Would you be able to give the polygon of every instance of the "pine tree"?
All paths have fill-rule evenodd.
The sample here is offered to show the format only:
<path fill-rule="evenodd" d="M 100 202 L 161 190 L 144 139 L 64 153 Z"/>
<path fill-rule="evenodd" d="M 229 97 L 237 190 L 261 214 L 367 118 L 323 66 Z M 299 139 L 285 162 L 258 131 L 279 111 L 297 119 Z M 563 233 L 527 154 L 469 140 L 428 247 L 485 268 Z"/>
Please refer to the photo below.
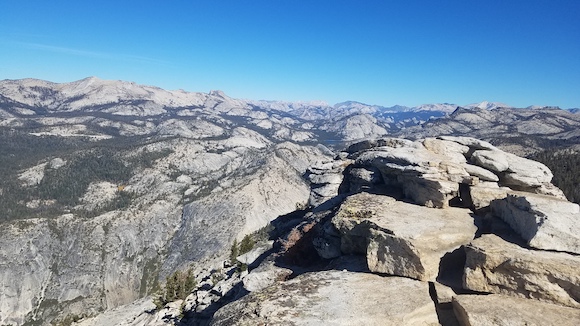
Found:
<path fill-rule="evenodd" d="M 253 238 L 249 235 L 246 235 L 242 240 L 240 243 L 239 248 L 239 253 L 240 255 L 248 252 L 252 250 L 255 244 L 255 242 Z"/>
<path fill-rule="evenodd" d="M 238 244 L 236 239 L 235 238 L 230 251 L 230 256 L 229 258 L 231 263 L 235 263 L 236 261 L 236 259 L 239 255 L 239 249 Z"/>

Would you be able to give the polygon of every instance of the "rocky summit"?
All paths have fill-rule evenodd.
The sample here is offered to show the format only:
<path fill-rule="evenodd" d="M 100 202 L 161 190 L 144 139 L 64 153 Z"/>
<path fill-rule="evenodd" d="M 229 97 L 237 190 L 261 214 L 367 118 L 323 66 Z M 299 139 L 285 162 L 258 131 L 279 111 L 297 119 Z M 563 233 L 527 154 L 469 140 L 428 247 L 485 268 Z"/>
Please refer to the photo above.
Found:
<path fill-rule="evenodd" d="M 177 320 L 186 325 L 542 325 L 576 325 L 580 319 L 580 255 L 574 245 L 580 232 L 578 205 L 566 201 L 559 190 L 550 183 L 550 171 L 542 164 L 508 154 L 483 141 L 462 137 L 439 137 L 416 141 L 388 138 L 354 144 L 333 160 L 313 165 L 306 174 L 311 182 L 311 208 L 280 217 L 270 223 L 269 232 L 263 239 L 270 238 L 275 242 L 262 241 L 253 251 L 237 258 L 245 263 L 242 270 L 229 260 L 224 277 L 210 286 L 199 285 L 184 301 L 169 304 L 155 312 L 137 312 L 130 306 L 119 325 L 156 325 L 171 324 Z M 107 318 L 118 317 L 118 312 L 106 312 L 98 317 L 82 321 L 80 325 L 104 325 Z M 500 170 L 487 162 L 498 158 L 510 157 Z M 526 184 L 513 184 L 512 179 L 533 180 Z M 205 316 L 208 295 L 212 312 Z M 479 189 L 493 189 L 492 195 Z"/>
<path fill-rule="evenodd" d="M 295 103 L 230 99 L 224 92 L 190 93 L 92 77 L 72 83 L 58 84 L 36 80 L 0 81 L 0 312 L 0 325 L 550 325 L 577 325 L 580 318 L 580 207 L 553 183 L 566 184 L 555 169 L 519 155 L 557 146 L 559 159 L 577 154 L 579 115 L 554 108 L 520 109 L 483 105 L 433 105 L 385 108 L 350 101 L 331 106 L 321 102 Z"/>

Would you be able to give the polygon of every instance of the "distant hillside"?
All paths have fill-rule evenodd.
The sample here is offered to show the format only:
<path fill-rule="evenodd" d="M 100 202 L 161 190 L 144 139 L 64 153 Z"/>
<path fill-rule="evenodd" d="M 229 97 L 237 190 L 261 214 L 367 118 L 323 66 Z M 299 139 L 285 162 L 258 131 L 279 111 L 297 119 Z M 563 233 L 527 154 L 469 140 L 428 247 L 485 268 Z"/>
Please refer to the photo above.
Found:
<path fill-rule="evenodd" d="M 490 110 L 478 108 L 459 108 L 451 114 L 439 119 L 434 119 L 417 126 L 401 130 L 397 135 L 415 139 L 443 135 L 467 136 L 476 137 L 486 140 L 497 146 L 520 155 L 527 155 L 550 148 L 564 148 L 580 143 L 580 116 L 565 110 L 551 108 L 545 109 L 528 109 L 498 108 Z"/>
<path fill-rule="evenodd" d="M 564 192 L 568 200 L 580 204 L 580 150 L 569 149 L 565 150 L 548 149 L 548 150 L 533 154 L 529 158 L 543 163 L 548 166 L 554 175 L 552 182 Z"/>

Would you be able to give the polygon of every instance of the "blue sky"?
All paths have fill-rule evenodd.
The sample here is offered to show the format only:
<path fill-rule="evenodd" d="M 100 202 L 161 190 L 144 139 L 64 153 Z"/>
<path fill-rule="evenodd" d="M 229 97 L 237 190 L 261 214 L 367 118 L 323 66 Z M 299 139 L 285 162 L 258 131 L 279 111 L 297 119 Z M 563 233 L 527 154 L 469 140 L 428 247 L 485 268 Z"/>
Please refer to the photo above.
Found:
<path fill-rule="evenodd" d="M 107 79 L 132 81 L 164 88 L 206 92 L 217 88 L 236 98 L 303 101 L 324 100 L 331 104 L 348 100 L 388 106 L 398 104 L 413 106 L 425 103 L 444 103 L 467 104 L 485 100 L 503 102 L 514 106 L 555 105 L 565 108 L 580 107 L 580 0 L 526 0 L 356 1 L 336 0 L 172 1 L 136 1 L 130 0 L 62 1 L 0 0 L 0 79 L 38 78 L 58 82 L 68 82 L 91 76 Z"/>

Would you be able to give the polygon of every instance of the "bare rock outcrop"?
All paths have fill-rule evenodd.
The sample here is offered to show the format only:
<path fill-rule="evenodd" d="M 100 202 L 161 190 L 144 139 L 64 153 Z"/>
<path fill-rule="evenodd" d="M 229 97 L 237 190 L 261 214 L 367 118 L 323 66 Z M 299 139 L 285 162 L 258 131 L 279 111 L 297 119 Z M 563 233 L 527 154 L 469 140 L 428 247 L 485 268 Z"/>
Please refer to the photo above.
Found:
<path fill-rule="evenodd" d="M 343 172 L 345 168 L 349 163 L 348 161 L 337 160 L 335 161 L 331 161 L 321 162 L 309 168 L 306 173 L 306 179 L 311 183 L 311 191 L 308 203 L 311 206 L 317 206 L 338 196 L 340 186 L 343 180 Z"/>
<path fill-rule="evenodd" d="M 326 271 L 303 274 L 291 280 L 273 285 L 261 291 L 252 293 L 237 301 L 231 303 L 216 312 L 210 325 L 216 326 L 225 325 L 364 325 L 439 325 L 434 305 L 430 297 L 427 284 L 409 279 L 397 277 L 383 277 L 371 274 L 340 271 Z"/>
<path fill-rule="evenodd" d="M 168 319 L 166 323 L 161 316 L 165 317 L 168 312 L 175 310 L 169 307 L 162 309 L 165 311 L 154 314 L 148 312 L 153 310 L 156 307 L 150 298 L 143 298 L 126 305 L 121 306 L 114 308 L 94 317 L 86 318 L 73 325 L 78 326 L 107 326 L 111 325 L 122 326 L 136 326 L 159 325 L 170 324 Z"/>
<path fill-rule="evenodd" d="M 548 196 L 536 195 L 525 193 L 512 193 L 504 199 L 491 201 L 491 206 L 493 213 L 505 221 L 531 246 L 539 249 L 563 251 L 580 254 L 580 208 L 578 204 Z"/>
<path fill-rule="evenodd" d="M 243 285 L 246 290 L 252 292 L 261 290 L 275 283 L 290 278 L 288 277 L 292 274 L 292 270 L 285 268 L 276 266 L 271 262 L 265 262 L 255 269 L 250 273 L 243 278 Z"/>
<path fill-rule="evenodd" d="M 237 257 L 236 258 L 237 261 L 248 266 L 253 264 L 260 256 L 264 255 L 267 251 L 271 250 L 274 241 L 263 241 L 265 242 L 256 243 L 252 250 Z"/>
<path fill-rule="evenodd" d="M 535 326 L 576 326 L 580 320 L 580 309 L 559 306 L 554 304 L 499 295 L 458 295 L 453 298 L 453 308 L 460 324 L 467 326 L 489 326 L 493 325 L 502 326 L 520 325 Z"/>
<path fill-rule="evenodd" d="M 500 187 L 497 182 L 479 182 L 478 184 L 469 187 L 469 203 L 474 210 L 488 209 L 492 201 L 505 198 L 510 191 L 510 188 L 506 187 Z"/>
<path fill-rule="evenodd" d="M 394 185 L 401 187 L 406 196 L 410 198 L 416 203 L 430 207 L 447 207 L 450 200 L 458 195 L 459 183 L 470 183 L 471 179 L 468 173 L 460 165 L 458 157 L 463 157 L 461 153 L 462 148 L 449 146 L 448 151 L 454 153 L 450 157 L 457 158 L 455 162 L 444 155 L 429 150 L 419 142 L 399 141 L 383 142 L 387 145 L 355 153 L 356 159 L 355 166 L 374 167 L 379 170 L 386 185 L 390 186 Z"/>
<path fill-rule="evenodd" d="M 243 278 L 244 285 L 251 293 L 225 306 L 216 312 L 211 325 L 275 324 L 396 325 L 418 324 L 505 325 L 555 322 L 564 325 L 577 317 L 580 293 L 580 259 L 574 250 L 543 246 L 538 248 L 563 251 L 532 250 L 506 241 L 489 232 L 519 240 L 518 223 L 535 230 L 532 235 L 548 241 L 542 232 L 573 243 L 575 236 L 565 233 L 576 228 L 562 212 L 574 212 L 574 205 L 560 199 L 561 192 L 550 183 L 551 172 L 541 164 L 508 154 L 483 141 L 464 137 L 442 137 L 414 141 L 393 138 L 367 141 L 352 145 L 339 159 L 310 168 L 307 176 L 311 183 L 311 204 L 314 210 L 279 242 L 284 247 L 295 246 L 272 255 L 291 266 L 264 262 Z M 341 263 L 355 256 L 362 268 L 339 271 Z M 525 313 L 504 316 L 509 305 L 526 309 Z M 531 206 L 511 203 L 518 196 L 531 199 Z M 517 222 L 510 223 L 504 211 L 508 202 Z M 496 303 L 485 303 L 496 298 L 503 303 L 497 314 L 491 311 Z M 431 287 L 430 302 L 415 299 Z M 324 261 L 313 262 L 309 250 L 315 250 Z M 566 203 L 552 209 L 536 197 L 553 204 Z M 549 221 L 538 222 L 539 211 L 548 217 Z M 308 268 L 293 266 L 300 261 L 310 263 Z M 471 291 L 481 293 L 468 296 L 455 294 Z M 297 277 L 286 281 L 292 271 Z M 394 295 L 405 293 L 405 299 Z M 298 254 L 309 258 L 302 261 Z M 437 318 L 431 312 L 437 308 Z M 552 312 L 560 316 L 551 317 Z M 408 306 L 409 299 L 414 307 Z"/>
<path fill-rule="evenodd" d="M 476 209 L 488 207 L 490 200 L 506 197 L 508 190 L 517 190 L 548 195 L 560 198 L 565 198 L 560 190 L 551 184 L 552 174 L 546 165 L 505 152 L 486 142 L 472 138 L 444 136 L 436 138 L 429 138 L 419 141 L 391 138 L 362 142 L 348 147 L 349 158 L 356 160 L 350 170 L 360 172 L 362 168 L 371 171 L 380 170 L 381 181 L 384 186 L 400 188 L 406 197 L 419 205 L 442 208 L 449 206 L 450 201 L 459 199 L 467 205 L 473 203 Z M 361 191 L 369 188 L 368 184 L 377 184 L 378 177 L 373 178 L 374 182 L 363 183 L 364 187 L 358 186 L 357 174 L 353 174 L 350 191 Z M 477 187 L 482 183 L 494 183 L 501 191 L 489 191 L 489 185 L 472 191 L 462 191 L 462 187 L 466 189 Z M 484 191 L 483 197 L 492 198 L 481 200 L 477 196 Z"/>
<path fill-rule="evenodd" d="M 336 214 L 332 219 L 332 224 L 339 232 L 341 236 L 341 249 L 344 254 L 358 253 L 366 255 L 369 269 L 373 272 L 402 276 L 423 280 L 434 280 L 438 273 L 441 257 L 446 254 L 469 242 L 473 239 L 476 229 L 470 210 L 460 208 L 432 209 L 402 202 L 387 196 L 362 193 L 350 196 L 345 200 Z"/>
<path fill-rule="evenodd" d="M 377 168 L 373 167 L 357 167 L 348 169 L 348 176 L 350 189 L 349 190 L 354 193 L 371 189 L 382 184 L 383 182 L 382 177 L 380 172 Z"/>
<path fill-rule="evenodd" d="M 580 256 L 564 253 L 529 250 L 505 241 L 494 235 L 483 235 L 466 246 L 466 259 L 464 279 L 464 287 L 471 290 L 483 292 L 504 294 L 552 302 L 580 309 Z"/>
<path fill-rule="evenodd" d="M 498 182 L 499 181 L 499 177 L 494 173 L 489 170 L 486 169 L 476 165 L 466 163 L 461 166 L 466 170 L 466 172 L 473 176 L 477 177 L 482 181 Z"/>

